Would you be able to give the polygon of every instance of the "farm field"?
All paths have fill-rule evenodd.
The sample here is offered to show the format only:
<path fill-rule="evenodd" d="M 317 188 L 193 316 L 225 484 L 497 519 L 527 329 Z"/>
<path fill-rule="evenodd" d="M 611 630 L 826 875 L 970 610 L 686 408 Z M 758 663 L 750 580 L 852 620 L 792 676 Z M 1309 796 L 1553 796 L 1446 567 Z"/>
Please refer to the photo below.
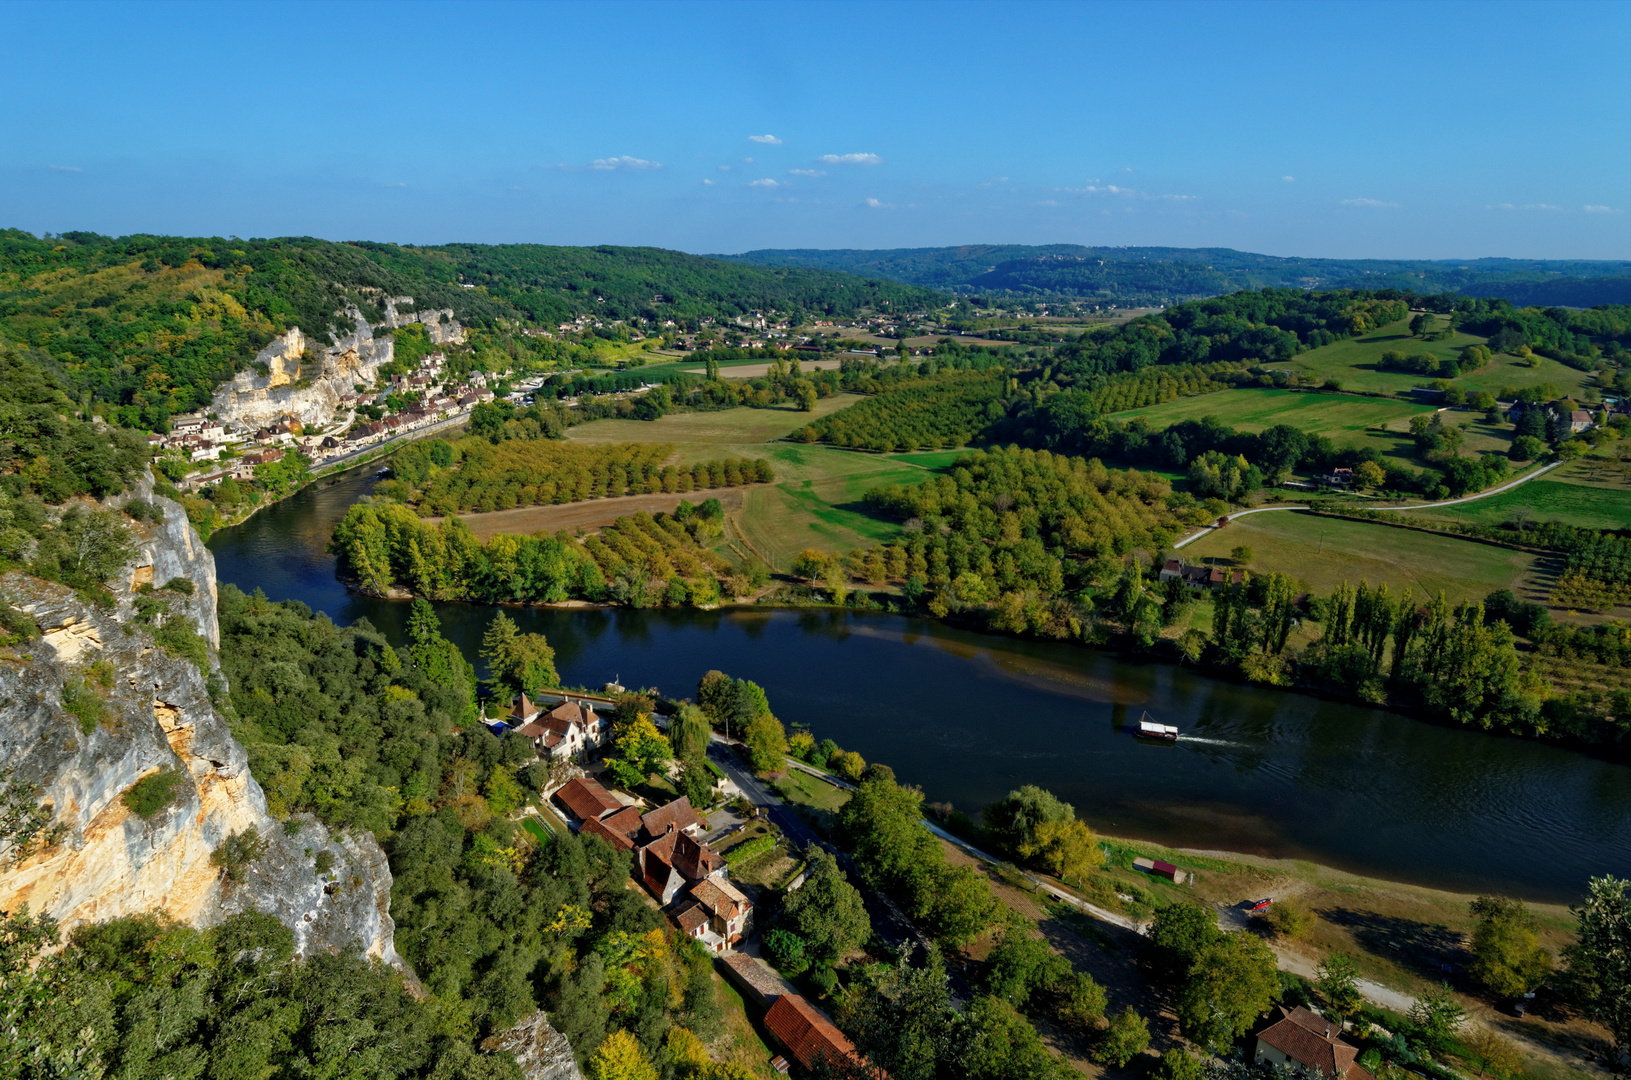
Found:
<path fill-rule="evenodd" d="M 777 441 L 812 418 L 834 413 L 860 399 L 847 394 L 819 400 L 813 414 L 789 409 L 738 408 L 716 412 L 670 414 L 655 421 L 601 420 L 569 429 L 568 439 L 587 442 L 664 442 L 676 445 L 675 464 L 730 457 L 770 459 L 776 471 L 776 483 L 717 493 L 725 503 L 730 524 L 726 535 L 780 570 L 786 568 L 798 551 L 813 547 L 837 554 L 893 537 L 899 526 L 862 513 L 859 503 L 864 492 L 873 485 L 918 482 L 957 456 L 957 452 L 893 456 L 852 452 L 819 445 L 785 443 Z M 616 517 L 587 504 L 579 511 L 573 506 L 539 508 L 538 522 L 549 529 L 606 523 Z M 678 502 L 673 496 L 635 496 L 628 499 L 668 499 Z M 690 496 L 695 502 L 712 494 L 704 491 Z M 573 512 L 584 519 L 566 521 Z"/>
<path fill-rule="evenodd" d="M 768 375 L 772 363 L 760 361 L 755 363 L 745 363 L 721 364 L 721 378 L 754 378 Z M 838 358 L 813 360 L 800 360 L 800 370 L 838 370 L 843 362 Z M 677 370 L 691 374 L 706 374 L 706 367 L 681 366 Z"/>
<path fill-rule="evenodd" d="M 1318 516 L 1296 511 L 1278 511 L 1245 516 L 1183 548 L 1180 553 L 1189 563 L 1214 559 L 1228 566 L 1230 550 L 1242 544 L 1254 550 L 1253 571 L 1286 573 L 1318 593 L 1328 593 L 1342 582 L 1387 582 L 1396 593 L 1407 589 L 1419 596 L 1430 596 L 1442 590 L 1451 603 L 1467 599 L 1481 599 L 1491 591 L 1508 588 L 1526 599 L 1544 602 L 1558 560 L 1487 544 L 1366 522 Z"/>
<path fill-rule="evenodd" d="M 1598 529 L 1624 529 L 1631 525 L 1631 491 L 1624 487 L 1590 484 L 1558 474 L 1579 467 L 1573 464 L 1507 493 L 1470 503 L 1411 513 L 1416 518 L 1474 525 L 1498 525 L 1515 518 L 1539 523 L 1555 521 L 1570 526 Z"/>
<path fill-rule="evenodd" d="M 1156 428 L 1210 416 L 1244 431 L 1260 431 L 1279 423 L 1289 424 L 1311 434 L 1329 437 L 1339 446 L 1373 446 L 1386 457 L 1416 470 L 1422 467 L 1409 434 L 1409 420 L 1413 416 L 1434 411 L 1434 406 L 1404 401 L 1275 389 L 1231 389 L 1171 401 L 1115 414 L 1120 419 L 1141 418 Z M 1482 442 L 1476 444 L 1469 430 L 1468 449 L 1484 449 Z M 1490 440 L 1488 448 L 1505 448 L 1506 440 Z M 1387 425 L 1387 432 L 1371 430 L 1380 425 Z"/>
<path fill-rule="evenodd" d="M 1484 337 L 1459 333 L 1438 342 L 1423 342 L 1409 334 L 1407 321 L 1395 322 L 1361 338 L 1345 340 L 1297 356 L 1290 362 L 1291 368 L 1321 378 L 1337 378 L 1345 389 L 1375 392 L 1399 392 L 1428 381 L 1423 376 L 1378 370 L 1376 366 L 1383 352 L 1396 349 L 1410 355 L 1425 351 L 1441 359 L 1454 359 L 1466 345 L 1487 343 Z M 1520 365 L 1516 358 L 1502 353 L 1483 369 L 1455 380 L 1455 384 L 1469 391 L 1487 390 L 1493 393 L 1504 387 L 1521 387 L 1551 382 L 1563 393 L 1576 393 L 1592 380 L 1589 375 L 1543 357 L 1536 369 Z"/>

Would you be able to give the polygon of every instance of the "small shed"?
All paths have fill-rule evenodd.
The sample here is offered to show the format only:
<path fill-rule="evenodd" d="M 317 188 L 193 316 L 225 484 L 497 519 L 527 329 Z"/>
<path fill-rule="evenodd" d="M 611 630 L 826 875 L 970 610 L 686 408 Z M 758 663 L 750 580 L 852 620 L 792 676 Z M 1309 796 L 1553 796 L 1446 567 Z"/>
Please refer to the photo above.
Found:
<path fill-rule="evenodd" d="M 1143 857 L 1133 859 L 1134 868 L 1152 876 L 1164 878 L 1178 884 L 1182 884 L 1186 879 L 1186 873 L 1176 866 L 1166 862 Z"/>

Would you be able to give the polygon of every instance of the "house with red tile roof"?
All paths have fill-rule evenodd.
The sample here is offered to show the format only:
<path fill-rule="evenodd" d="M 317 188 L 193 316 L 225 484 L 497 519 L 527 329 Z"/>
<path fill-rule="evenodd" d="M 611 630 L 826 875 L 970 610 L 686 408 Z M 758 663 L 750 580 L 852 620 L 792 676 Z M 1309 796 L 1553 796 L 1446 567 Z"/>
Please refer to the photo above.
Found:
<path fill-rule="evenodd" d="M 641 816 L 638 807 L 628 806 L 603 818 L 585 821 L 579 833 L 602 836 L 616 851 L 633 851 L 636 846 L 636 840 L 641 828 Z"/>
<path fill-rule="evenodd" d="M 565 760 L 604 743 L 609 726 L 606 720 L 595 713 L 593 704 L 587 701 L 565 700 L 546 712 L 523 693 L 515 701 L 504 721 L 515 733 L 532 741 L 538 754 L 551 760 Z"/>
<path fill-rule="evenodd" d="M 597 820 L 621 809 L 623 804 L 593 778 L 579 777 L 570 781 L 555 792 L 554 797 L 561 805 L 582 822 Z"/>
<path fill-rule="evenodd" d="M 1253 1059 L 1283 1065 L 1293 1070 L 1307 1070 L 1321 1077 L 1343 1080 L 1374 1080 L 1373 1076 L 1357 1063 L 1358 1049 L 1342 1040 L 1334 1023 L 1306 1008 L 1287 1009 L 1281 1006 L 1279 1019 L 1257 1034 Z"/>
<path fill-rule="evenodd" d="M 831 1021 L 798 994 L 785 994 L 776 998 L 765 1017 L 765 1025 L 778 1041 L 804 1069 L 813 1069 L 817 1062 L 825 1060 L 835 1065 L 857 1065 L 867 1069 L 867 1064 L 856 1050 L 853 1043 L 836 1028 Z M 874 1076 L 886 1076 L 882 1071 L 868 1068 Z"/>
<path fill-rule="evenodd" d="M 661 837 L 673 828 L 695 835 L 701 830 L 702 825 L 688 797 L 682 797 L 644 815 L 641 822 L 648 835 L 653 838 Z"/>

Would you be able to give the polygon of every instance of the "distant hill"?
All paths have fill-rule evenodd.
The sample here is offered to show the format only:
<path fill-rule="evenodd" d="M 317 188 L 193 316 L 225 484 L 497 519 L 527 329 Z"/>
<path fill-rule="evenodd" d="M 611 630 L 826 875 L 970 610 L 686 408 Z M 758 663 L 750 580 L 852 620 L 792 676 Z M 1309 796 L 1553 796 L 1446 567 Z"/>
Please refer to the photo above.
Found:
<path fill-rule="evenodd" d="M 762 266 L 811 268 L 882 277 L 913 285 L 963 292 L 1076 297 L 1127 306 L 1164 304 L 1264 287 L 1407 289 L 1420 293 L 1458 291 L 1482 297 L 1504 296 L 1520 304 L 1587 307 L 1605 303 L 1631 303 L 1631 262 L 1497 259 L 1459 260 L 1355 260 L 1278 257 L 1218 248 L 1192 249 L 1153 247 L 1108 248 L 1073 245 L 967 245 L 958 247 L 878 250 L 766 249 L 715 258 Z"/>
<path fill-rule="evenodd" d="M 206 406 L 216 386 L 245 367 L 274 336 L 297 324 L 321 344 L 330 326 L 348 334 L 352 325 L 339 314 L 350 303 L 377 324 L 387 296 L 411 296 L 420 309 L 451 309 L 460 322 L 479 331 L 554 324 L 584 314 L 606 322 L 641 320 L 648 331 L 669 320 L 690 328 L 707 319 L 727 320 L 754 310 L 848 316 L 868 307 L 883 310 L 939 306 L 945 295 L 877 275 L 865 278 L 831 270 L 754 266 L 655 248 L 456 244 L 421 248 L 374 242 L 338 243 L 306 237 L 250 240 L 139 235 L 115 238 L 80 231 L 41 238 L 12 228 L 0 231 L 0 336 L 30 350 L 35 362 L 117 424 L 160 428 L 169 415 Z M 494 333 L 484 343 L 488 349 L 507 348 Z"/>

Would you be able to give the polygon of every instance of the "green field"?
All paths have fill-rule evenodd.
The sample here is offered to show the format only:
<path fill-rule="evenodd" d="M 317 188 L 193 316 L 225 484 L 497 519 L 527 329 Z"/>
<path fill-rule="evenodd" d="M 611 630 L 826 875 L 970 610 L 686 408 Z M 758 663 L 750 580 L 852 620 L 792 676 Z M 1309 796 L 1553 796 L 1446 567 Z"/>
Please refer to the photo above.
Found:
<path fill-rule="evenodd" d="M 870 486 L 918 482 L 960 455 L 954 451 L 895 456 L 860 453 L 820 445 L 780 442 L 784 436 L 814 418 L 836 412 L 860 399 L 846 394 L 819 400 L 813 414 L 787 408 L 761 409 L 743 407 L 721 411 L 670 414 L 655 421 L 601 420 L 569 429 L 568 439 L 587 442 L 662 442 L 676 445 L 676 464 L 728 457 L 770 458 L 776 471 L 776 483 L 744 489 L 742 510 L 734 515 L 728 536 L 779 569 L 785 569 L 799 550 L 813 547 L 837 554 L 894 537 L 899 525 L 868 516 L 860 510 L 860 498 Z"/>
<path fill-rule="evenodd" d="M 1327 594 L 1342 582 L 1387 582 L 1396 593 L 1408 589 L 1422 597 L 1443 591 L 1450 602 L 1483 597 L 1492 591 L 1508 588 L 1530 599 L 1541 599 L 1541 581 L 1549 574 L 1553 560 L 1527 553 L 1461 539 L 1366 522 L 1326 517 L 1295 511 L 1275 511 L 1245 516 L 1181 549 L 1179 554 L 1191 564 L 1214 557 L 1227 566 L 1231 550 L 1240 544 L 1254 549 L 1253 571 L 1286 573 L 1317 594 Z"/>
<path fill-rule="evenodd" d="M 1412 513 L 1410 517 L 1477 525 L 1497 525 L 1516 519 L 1539 523 L 1555 521 L 1570 526 L 1598 529 L 1624 529 L 1631 525 L 1631 492 L 1622 488 L 1590 485 L 1565 478 L 1557 479 L 1558 471 L 1508 492 L 1471 503 Z"/>
<path fill-rule="evenodd" d="M 1277 424 L 1289 424 L 1312 435 L 1327 436 L 1340 447 L 1373 446 L 1385 457 L 1412 468 L 1422 468 L 1409 433 L 1410 417 L 1435 410 L 1431 405 L 1387 399 L 1275 389 L 1234 389 L 1185 398 L 1115 414 L 1119 419 L 1142 418 L 1155 428 L 1211 416 L 1238 430 L 1256 432 Z M 1472 414 L 1456 414 L 1460 422 L 1469 423 L 1467 448 L 1471 450 L 1506 448 L 1507 438 L 1477 429 L 1490 427 Z"/>
<path fill-rule="evenodd" d="M 1441 359 L 1454 359 L 1466 345 L 1486 343 L 1487 338 L 1459 333 L 1437 342 L 1424 342 L 1411 336 L 1407 321 L 1399 321 L 1361 338 L 1345 340 L 1299 355 L 1290 362 L 1290 368 L 1321 378 L 1336 378 L 1345 389 L 1372 392 L 1400 392 L 1428 381 L 1425 376 L 1377 370 L 1376 365 L 1385 351 L 1398 350 L 1410 356 L 1425 351 Z M 1575 393 L 1591 382 L 1592 376 L 1543 357 L 1535 369 L 1520 365 L 1515 357 L 1501 354 L 1483 369 L 1455 380 L 1455 384 L 1469 391 L 1487 390 L 1493 393 L 1504 387 L 1518 388 L 1545 383 L 1555 384 L 1562 393 Z"/>

